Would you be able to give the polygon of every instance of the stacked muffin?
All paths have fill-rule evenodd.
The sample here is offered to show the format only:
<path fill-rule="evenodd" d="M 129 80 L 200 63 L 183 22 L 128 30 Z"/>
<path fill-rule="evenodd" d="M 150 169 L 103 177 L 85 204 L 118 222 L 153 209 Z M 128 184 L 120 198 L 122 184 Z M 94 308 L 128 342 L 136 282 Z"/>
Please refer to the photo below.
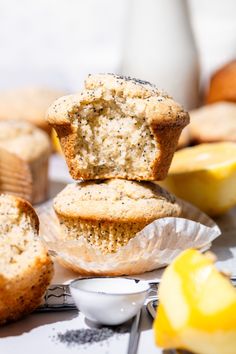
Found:
<path fill-rule="evenodd" d="M 168 216 L 180 216 L 181 209 L 174 196 L 150 181 L 162 180 L 166 177 L 181 131 L 189 122 L 188 114 L 169 96 L 147 82 L 111 74 L 89 75 L 85 83 L 85 87 L 83 91 L 75 95 L 65 96 L 59 99 L 49 108 L 47 117 L 48 121 L 57 132 L 72 177 L 83 182 L 69 185 L 61 192 L 57 196 L 54 201 L 54 208 L 61 225 L 61 236 L 63 240 L 85 238 L 90 246 L 97 248 L 104 254 L 115 252 L 121 247 L 126 245 L 132 237 L 149 223 L 158 218 Z"/>

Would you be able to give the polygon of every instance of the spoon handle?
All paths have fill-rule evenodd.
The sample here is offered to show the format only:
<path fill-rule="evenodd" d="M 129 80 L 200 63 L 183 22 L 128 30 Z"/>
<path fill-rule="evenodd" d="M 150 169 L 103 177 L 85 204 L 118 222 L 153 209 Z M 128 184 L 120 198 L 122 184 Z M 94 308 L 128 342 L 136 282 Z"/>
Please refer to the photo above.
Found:
<path fill-rule="evenodd" d="M 139 341 L 140 331 L 139 325 L 140 327 L 140 322 L 142 310 L 141 308 L 140 310 L 137 314 L 133 319 L 130 334 L 128 346 L 128 349 L 127 354 L 136 354 L 137 352 L 138 345 Z"/>

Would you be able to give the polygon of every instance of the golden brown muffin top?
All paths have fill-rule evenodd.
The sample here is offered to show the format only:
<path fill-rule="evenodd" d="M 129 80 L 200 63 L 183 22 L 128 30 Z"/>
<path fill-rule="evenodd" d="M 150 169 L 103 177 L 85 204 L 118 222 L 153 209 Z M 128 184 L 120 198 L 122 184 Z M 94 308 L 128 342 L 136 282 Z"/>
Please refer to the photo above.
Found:
<path fill-rule="evenodd" d="M 96 75 L 89 75 L 85 82 L 85 89 L 81 92 L 75 95 L 70 95 L 62 97 L 54 102 L 48 110 L 47 119 L 50 124 L 66 124 L 75 123 L 78 118 L 77 113 L 83 108 L 92 104 L 101 103 L 101 99 L 107 102 L 115 102 L 122 107 L 122 114 L 128 115 L 133 114 L 139 117 L 147 120 L 149 124 L 175 124 L 184 125 L 188 124 L 189 120 L 188 114 L 184 112 L 183 107 L 174 101 L 171 97 L 148 82 L 136 79 L 110 74 L 98 74 Z"/>
<path fill-rule="evenodd" d="M 48 136 L 43 130 L 39 129 L 30 123 L 25 121 L 20 121 L 10 120 L 8 121 L 0 121 L 0 147 L 3 148 L 9 152 L 13 153 L 27 161 L 31 161 L 43 154 L 50 155 L 50 141 Z"/>
<path fill-rule="evenodd" d="M 107 180 L 84 182 L 76 184 L 69 184 L 64 190 L 60 192 L 54 200 L 54 209 L 58 214 L 73 218 L 92 220 L 128 222 L 137 221 L 147 222 L 158 218 L 170 216 L 180 216 L 181 208 L 174 196 L 156 184 L 149 182 L 138 182 L 116 179 Z"/>
<path fill-rule="evenodd" d="M 236 102 L 236 60 L 227 63 L 221 67 L 214 73 L 210 79 L 209 87 L 205 99 L 206 103 L 212 103 L 221 101 Z"/>
<path fill-rule="evenodd" d="M 219 102 L 212 104 L 201 107 L 190 112 L 191 122 L 189 126 L 190 133 L 191 139 L 200 142 L 206 142 L 229 141 L 236 141 L 236 104 L 227 102 Z"/>
<path fill-rule="evenodd" d="M 0 120 L 7 120 L 11 119 L 18 120 L 24 120 L 29 121 L 34 124 L 42 128 L 47 129 L 49 128 L 46 120 L 45 119 L 45 113 L 48 108 L 53 101 L 59 97 L 63 95 L 63 92 L 56 90 L 40 87 L 24 87 L 20 88 L 12 89 L 10 90 L 0 91 Z"/>

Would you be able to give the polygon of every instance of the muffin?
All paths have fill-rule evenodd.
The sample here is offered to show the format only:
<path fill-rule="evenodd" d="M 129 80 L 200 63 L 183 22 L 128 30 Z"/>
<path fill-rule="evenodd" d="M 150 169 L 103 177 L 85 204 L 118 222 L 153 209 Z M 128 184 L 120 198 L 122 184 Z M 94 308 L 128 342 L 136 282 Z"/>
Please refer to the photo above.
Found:
<path fill-rule="evenodd" d="M 12 194 L 17 195 L 27 200 L 31 200 L 32 194 L 32 178 L 30 170 L 29 165 L 18 156 L 13 153 L 9 152 L 3 148 L 0 148 L 0 193 L 6 192 Z"/>
<path fill-rule="evenodd" d="M 236 104 L 227 102 L 220 102 L 209 105 L 207 105 L 190 112 L 191 122 L 189 126 L 190 133 L 191 139 L 196 143 L 220 142 L 221 141 L 231 141 L 236 142 Z"/>
<path fill-rule="evenodd" d="M 39 222 L 37 215 L 31 205 L 23 199 L 14 196 L 6 195 L 0 195 L 0 295 L 0 324 L 19 319 L 23 316 L 33 311 L 41 302 L 42 298 L 51 280 L 53 273 L 53 265 L 51 260 L 40 241 L 38 236 Z"/>
<path fill-rule="evenodd" d="M 160 91 L 148 82 L 110 74 L 89 75 L 85 83 L 85 88 L 81 93 L 60 98 L 48 109 L 47 120 L 56 131 L 59 137 L 72 178 L 85 180 L 109 178 L 119 178 L 131 180 L 160 180 L 164 179 L 168 171 L 181 131 L 189 123 L 189 117 L 182 107 L 166 94 Z"/>
<path fill-rule="evenodd" d="M 58 218 L 60 223 L 61 239 L 66 240 L 77 240 L 83 236 L 89 244 L 99 250 L 104 254 L 116 252 L 121 247 L 125 245 L 141 230 L 147 225 L 156 219 L 171 216 L 179 216 L 181 212 L 181 208 L 174 196 L 170 194 L 159 186 L 150 182 L 139 182 L 117 179 L 83 182 L 76 184 L 69 184 L 65 189 L 60 192 L 54 200 L 54 209 Z"/>
<path fill-rule="evenodd" d="M 52 130 L 45 119 L 45 113 L 49 106 L 54 100 L 63 95 L 63 93 L 59 91 L 46 88 L 34 87 L 26 87 L 12 90 L 8 90 L 0 92 L 0 120 L 26 120 L 44 130 L 49 134 Z"/>
<path fill-rule="evenodd" d="M 22 121 L 1 121 L 0 124 L 0 183 L 0 192 L 15 194 L 25 198 L 32 203 L 38 203 L 43 201 L 47 198 L 48 186 L 48 164 L 50 153 L 50 141 L 47 134 L 30 123 Z"/>
<path fill-rule="evenodd" d="M 206 97 L 206 103 L 211 103 L 219 101 L 225 101 L 236 102 L 236 60 L 228 63 L 214 73 L 210 80 L 209 88 Z"/>
<path fill-rule="evenodd" d="M 190 143 L 190 135 L 189 126 L 186 126 L 182 131 L 182 132 L 179 138 L 177 146 L 177 149 L 181 149 L 189 145 Z"/>

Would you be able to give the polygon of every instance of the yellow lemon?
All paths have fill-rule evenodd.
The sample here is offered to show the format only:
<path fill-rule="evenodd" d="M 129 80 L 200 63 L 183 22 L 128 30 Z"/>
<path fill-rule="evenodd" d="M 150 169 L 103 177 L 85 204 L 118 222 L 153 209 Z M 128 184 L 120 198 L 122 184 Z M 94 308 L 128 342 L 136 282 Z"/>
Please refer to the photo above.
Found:
<path fill-rule="evenodd" d="M 164 272 L 159 289 L 159 304 L 154 325 L 155 340 L 158 346 L 165 348 L 177 348 L 189 350 L 195 353 L 202 354 L 236 354 L 236 290 L 232 285 L 227 277 L 219 272 L 214 265 L 214 260 L 211 254 L 202 255 L 199 251 L 191 249 L 181 253 Z"/>
<path fill-rule="evenodd" d="M 53 129 L 52 128 L 52 133 L 51 135 L 53 147 L 56 152 L 62 153 L 62 151 L 59 140 L 57 136 L 57 134 L 55 130 Z"/>
<path fill-rule="evenodd" d="M 160 184 L 179 197 L 188 201 L 197 206 L 203 211 L 211 215 L 218 215 L 223 213 L 235 205 L 236 205 L 236 144 L 229 142 L 221 142 L 223 143 L 201 144 L 193 147 L 189 147 L 176 152 L 173 159 L 167 178 Z"/>

